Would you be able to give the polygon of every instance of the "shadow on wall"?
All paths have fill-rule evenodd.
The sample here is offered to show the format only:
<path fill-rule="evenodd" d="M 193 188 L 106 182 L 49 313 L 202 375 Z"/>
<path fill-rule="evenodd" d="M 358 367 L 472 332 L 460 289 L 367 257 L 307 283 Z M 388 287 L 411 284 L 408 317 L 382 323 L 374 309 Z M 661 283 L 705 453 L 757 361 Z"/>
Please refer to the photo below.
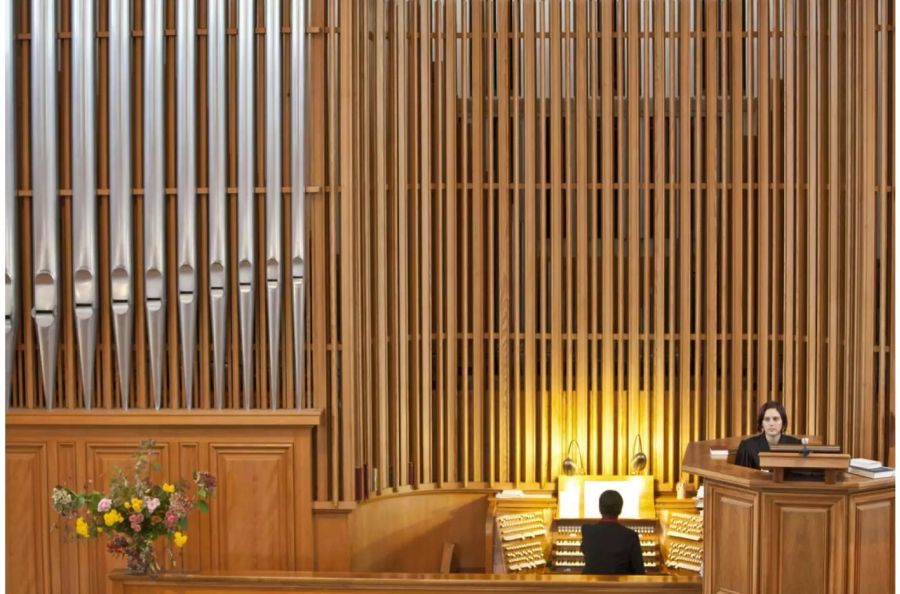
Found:
<path fill-rule="evenodd" d="M 454 567 L 461 572 L 483 572 L 485 549 L 485 517 L 487 506 L 487 495 L 482 493 L 422 493 L 400 494 L 362 503 L 351 515 L 350 524 L 352 555 L 351 567 L 353 571 L 394 572 L 422 572 L 435 573 L 439 571 L 444 543 L 455 544 Z"/>

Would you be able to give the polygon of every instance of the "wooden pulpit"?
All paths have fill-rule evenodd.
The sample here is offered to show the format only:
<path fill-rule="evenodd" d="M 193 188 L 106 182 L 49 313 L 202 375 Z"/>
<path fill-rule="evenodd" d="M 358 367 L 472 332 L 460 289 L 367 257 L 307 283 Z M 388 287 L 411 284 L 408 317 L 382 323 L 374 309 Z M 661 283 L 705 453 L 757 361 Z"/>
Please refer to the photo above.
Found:
<path fill-rule="evenodd" d="M 869 479 L 840 471 L 848 464 L 845 458 L 828 458 L 829 454 L 765 453 L 760 455 L 761 464 L 770 466 L 774 472 L 746 468 L 732 464 L 740 438 L 695 442 L 689 445 L 684 458 L 683 469 L 700 477 L 704 486 L 704 594 L 880 594 L 894 592 L 894 537 L 895 479 Z M 778 480 L 786 468 L 821 468 L 832 473 L 832 482 L 817 480 Z M 710 450 L 730 450 L 729 460 L 713 458 Z"/>

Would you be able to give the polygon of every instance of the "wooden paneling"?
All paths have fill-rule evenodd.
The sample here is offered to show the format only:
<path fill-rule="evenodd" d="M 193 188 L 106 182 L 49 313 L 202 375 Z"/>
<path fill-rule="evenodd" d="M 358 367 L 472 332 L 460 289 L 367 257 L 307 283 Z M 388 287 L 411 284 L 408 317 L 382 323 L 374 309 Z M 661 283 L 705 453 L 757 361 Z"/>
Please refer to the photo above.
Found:
<path fill-rule="evenodd" d="M 389 496 L 362 503 L 351 516 L 350 542 L 352 546 L 353 571 L 368 571 L 439 572 L 443 544 L 447 542 L 455 544 L 455 563 L 461 572 L 483 570 L 485 541 L 484 532 L 486 494 L 459 491 L 434 493 L 408 493 Z"/>
<path fill-rule="evenodd" d="M 117 467 L 129 472 L 133 465 L 132 455 L 140 439 L 153 437 L 157 442 L 159 467 L 151 471 L 157 481 L 191 480 L 194 470 L 209 469 L 220 481 L 208 515 L 191 511 L 188 546 L 176 556 L 178 570 L 246 569 L 309 570 L 313 568 L 312 475 L 311 428 L 319 421 L 319 412 L 229 412 L 195 411 L 191 414 L 126 412 L 104 413 L 99 411 L 35 412 L 11 411 L 7 416 L 7 542 L 8 592 L 110 593 L 109 571 L 124 567 L 124 561 L 107 554 L 104 540 L 73 541 L 54 528 L 59 521 L 49 502 L 52 485 L 63 484 L 71 488 L 105 488 Z M 161 545 L 158 549 L 159 560 L 169 566 Z"/>
<path fill-rule="evenodd" d="M 895 542 L 895 500 L 877 494 L 855 495 L 850 498 L 848 521 L 848 532 L 850 544 L 848 555 L 847 594 L 885 594 L 894 591 L 896 565 Z M 885 567 L 890 567 L 890 571 L 885 571 Z"/>
<path fill-rule="evenodd" d="M 705 513 L 710 520 L 705 522 L 704 545 L 704 593 L 709 594 L 729 593 L 740 594 L 757 594 L 759 590 L 757 569 L 759 561 L 757 557 L 757 544 L 760 538 L 758 525 L 759 515 L 759 497 L 756 493 L 731 489 L 717 485 L 707 485 L 705 496 Z M 735 555 L 734 542 L 742 543 L 741 550 L 752 551 L 751 555 Z"/>
<path fill-rule="evenodd" d="M 650 454 L 649 471 L 664 490 L 680 479 L 682 454 L 690 441 L 751 432 L 757 404 L 771 398 L 785 402 L 794 432 L 822 435 L 854 454 L 886 460 L 892 443 L 894 311 L 894 12 L 892 3 L 839 0 L 387 0 L 383 2 L 312 0 L 309 5 L 308 260 L 308 403 L 326 414 L 316 438 L 315 499 L 334 504 L 407 488 L 552 487 L 569 441 L 577 438 L 589 472 L 625 473 L 637 434 Z M 64 302 L 57 386 L 41 388 L 33 324 L 24 318 L 11 377 L 14 408 L 82 406 L 71 305 Z M 31 267 L 30 2 L 16 3 L 17 184 L 23 273 Z M 98 232 L 101 269 L 108 259 L 108 2 L 98 8 Z M 71 146 L 67 110 L 71 18 L 61 18 L 60 261 L 71 260 Z M 100 325 L 94 401 L 107 408 L 120 406 L 110 322 L 108 273 L 100 269 Z M 174 30 L 167 32 L 166 108 L 167 261 L 175 262 Z M 165 408 L 181 407 L 175 275 L 170 274 Z M 212 401 L 206 274 L 200 274 L 201 320 L 194 391 L 202 408 Z M 241 406 L 236 275 L 230 274 L 226 406 Z M 136 327 L 132 378 L 135 406 L 150 406 L 146 332 Z M 228 129 L 233 147 L 236 124 L 236 1 L 229 0 Z M 254 408 L 268 403 L 265 347 L 253 356 Z M 143 176 L 135 160 L 135 234 L 142 237 Z M 209 167 L 201 157 L 197 171 L 199 212 L 204 213 Z M 280 401 L 288 404 L 293 371 L 284 348 Z M 231 151 L 226 185 L 231 205 L 237 192 L 236 151 Z M 208 0 L 199 0 L 196 37 L 204 48 Z M 133 31 L 135 94 L 140 87 L 140 26 Z M 237 223 L 232 203 L 229 219 L 229 262 L 234 263 Z M 135 287 L 136 325 L 144 324 L 142 280 Z M 206 107 L 198 104 L 198 146 L 205 146 Z M 266 300 L 257 298 L 256 336 L 264 332 Z M 20 303 L 30 312 L 33 290 L 26 281 Z M 144 4 L 133 0 L 133 21 L 140 24 Z M 197 237 L 203 245 L 209 223 L 201 216 Z M 61 295 L 71 295 L 71 274 L 64 273 Z M 254 88 L 265 89 L 265 69 L 260 66 Z M 257 150 L 256 170 L 265 171 L 265 151 Z M 70 15 L 72 0 L 60 1 L 60 15 Z M 140 122 L 143 106 L 136 94 L 133 113 Z M 255 213 L 262 238 L 263 200 Z M 198 61 L 198 78 L 205 81 L 206 63 Z M 135 244 L 135 264 L 142 262 L 143 247 Z M 141 155 L 139 126 L 132 153 Z"/>
<path fill-rule="evenodd" d="M 842 496 L 826 496 L 809 494 L 800 500 L 795 496 L 763 495 L 761 513 L 767 516 L 763 521 L 766 531 L 761 536 L 762 558 L 760 568 L 762 578 L 765 582 L 765 591 L 774 594 L 828 594 L 844 592 L 846 545 L 846 498 Z"/>
<path fill-rule="evenodd" d="M 293 486 L 293 452 L 290 447 L 260 444 L 247 445 L 211 443 L 210 448 L 210 471 L 221 479 L 215 508 L 211 510 L 213 523 L 226 529 L 217 531 L 217 536 L 212 543 L 212 567 L 225 570 L 243 570 L 264 567 L 286 570 L 295 569 L 293 502 L 295 498 Z"/>
<path fill-rule="evenodd" d="M 350 571 L 352 562 L 352 549 L 350 535 L 350 514 L 356 507 L 355 503 L 333 506 L 328 503 L 319 503 L 314 510 L 314 532 L 315 552 L 314 567 L 316 571 Z"/>
<path fill-rule="evenodd" d="M 6 591 L 41 594 L 50 592 L 49 506 L 44 504 L 49 500 L 47 447 L 43 444 L 30 443 L 8 445 L 6 459 L 6 536 Z"/>

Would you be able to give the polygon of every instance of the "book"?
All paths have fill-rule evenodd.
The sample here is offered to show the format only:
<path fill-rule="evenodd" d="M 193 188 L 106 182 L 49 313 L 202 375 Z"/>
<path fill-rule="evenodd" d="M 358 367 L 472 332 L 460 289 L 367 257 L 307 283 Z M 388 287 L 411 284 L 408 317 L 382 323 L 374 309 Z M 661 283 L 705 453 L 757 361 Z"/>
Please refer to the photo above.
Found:
<path fill-rule="evenodd" d="M 710 457 L 716 459 L 727 459 L 730 451 L 726 448 L 710 448 Z"/>
<path fill-rule="evenodd" d="M 849 463 L 850 466 L 855 468 L 868 469 L 881 468 L 882 464 L 880 461 L 876 460 L 861 458 L 852 458 Z"/>
<path fill-rule="evenodd" d="M 882 467 L 867 469 L 861 468 L 850 466 L 847 472 L 873 479 L 889 478 L 894 476 L 894 468 L 880 466 Z"/>

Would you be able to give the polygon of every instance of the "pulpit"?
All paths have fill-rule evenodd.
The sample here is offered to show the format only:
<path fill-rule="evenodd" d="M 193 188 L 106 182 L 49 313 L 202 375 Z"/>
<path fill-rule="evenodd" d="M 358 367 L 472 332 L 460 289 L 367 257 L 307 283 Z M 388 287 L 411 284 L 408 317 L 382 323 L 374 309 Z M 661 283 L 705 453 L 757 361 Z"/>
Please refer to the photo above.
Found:
<path fill-rule="evenodd" d="M 893 478 L 874 480 L 842 472 L 831 482 L 811 480 L 776 480 L 775 473 L 741 467 L 732 464 L 733 454 L 727 460 L 712 457 L 711 451 L 727 449 L 734 452 L 741 438 L 693 442 L 684 454 L 683 469 L 700 477 L 705 487 L 704 558 L 704 594 L 878 594 L 894 592 L 894 543 L 895 483 Z"/>

